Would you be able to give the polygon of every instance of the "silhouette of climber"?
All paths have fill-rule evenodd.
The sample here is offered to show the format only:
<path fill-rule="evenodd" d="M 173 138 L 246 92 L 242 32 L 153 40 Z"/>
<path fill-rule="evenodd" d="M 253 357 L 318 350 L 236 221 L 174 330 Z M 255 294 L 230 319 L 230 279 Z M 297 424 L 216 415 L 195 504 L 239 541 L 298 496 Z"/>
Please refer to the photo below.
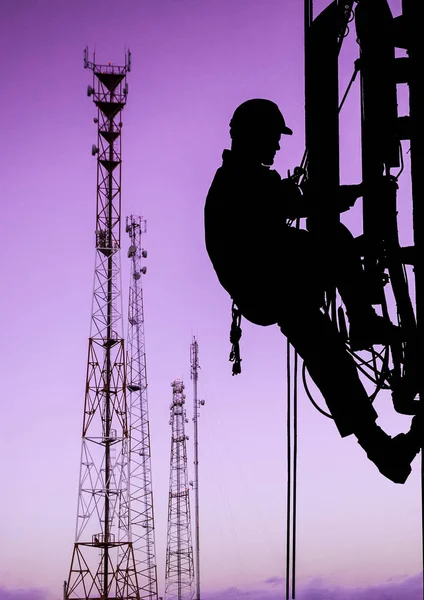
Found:
<path fill-rule="evenodd" d="M 247 320 L 262 326 L 277 324 L 304 361 L 310 375 L 322 394 L 342 437 L 354 434 L 369 458 L 386 477 L 397 483 L 404 483 L 411 471 L 410 463 L 420 450 L 420 424 L 417 416 L 413 418 L 410 431 L 392 438 L 376 425 L 377 415 L 359 378 L 354 360 L 347 351 L 343 340 L 333 322 L 322 310 L 324 291 L 328 285 L 336 286 L 345 305 L 350 327 L 349 334 L 351 347 L 357 350 L 370 347 L 374 343 L 388 343 L 397 330 L 392 324 L 376 314 L 367 298 L 360 257 L 355 251 L 352 234 L 341 223 L 334 232 L 333 251 L 325 255 L 316 232 L 290 227 L 286 220 L 301 217 L 313 218 L 319 205 L 307 191 L 303 194 L 292 179 L 281 179 L 279 174 L 270 168 L 279 149 L 281 134 L 292 135 L 276 103 L 263 99 L 253 99 L 245 102 L 236 109 L 230 123 L 231 149 L 223 151 L 223 163 L 216 173 L 208 193 L 205 206 L 205 238 L 207 251 L 220 282 L 233 299 L 241 313 Z M 360 186 L 340 186 L 340 211 L 348 210 L 363 193 Z"/>

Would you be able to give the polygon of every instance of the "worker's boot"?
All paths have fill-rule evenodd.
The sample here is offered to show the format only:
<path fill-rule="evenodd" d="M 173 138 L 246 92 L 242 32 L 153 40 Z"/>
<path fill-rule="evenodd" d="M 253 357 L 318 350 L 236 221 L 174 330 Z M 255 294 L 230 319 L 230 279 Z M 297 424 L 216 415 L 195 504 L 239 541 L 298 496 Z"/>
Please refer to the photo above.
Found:
<path fill-rule="evenodd" d="M 376 344 L 387 345 L 397 340 L 400 340 L 400 329 L 394 325 L 387 319 L 377 315 L 371 308 L 369 311 L 357 314 L 348 315 L 350 324 L 349 337 L 350 347 L 352 351 L 364 350 L 369 348 Z"/>
<path fill-rule="evenodd" d="M 416 377 L 412 376 L 404 376 L 391 383 L 392 391 L 392 399 L 395 410 L 401 414 L 410 415 L 416 415 L 422 411 L 422 406 L 421 402 L 418 398 L 418 387 Z"/>
<path fill-rule="evenodd" d="M 393 482 L 401 484 L 405 483 L 411 471 L 411 462 L 419 452 L 422 446 L 423 429 L 421 416 L 418 415 L 413 418 L 410 430 L 406 435 L 402 433 L 392 438 L 373 422 L 359 428 L 358 432 L 355 432 L 359 444 L 366 452 L 368 457 L 377 467 L 382 474 Z"/>

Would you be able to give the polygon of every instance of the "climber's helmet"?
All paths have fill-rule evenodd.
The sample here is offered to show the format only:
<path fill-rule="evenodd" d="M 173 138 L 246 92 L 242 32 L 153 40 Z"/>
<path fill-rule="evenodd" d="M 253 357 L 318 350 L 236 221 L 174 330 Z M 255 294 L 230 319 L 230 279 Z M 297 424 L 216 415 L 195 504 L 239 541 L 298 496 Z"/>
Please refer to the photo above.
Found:
<path fill-rule="evenodd" d="M 276 103 L 266 99 L 257 98 L 248 100 L 237 107 L 230 122 L 230 134 L 232 139 L 249 134 L 257 134 L 270 132 L 288 135 L 292 135 L 292 130 L 286 126 L 284 118 Z"/>

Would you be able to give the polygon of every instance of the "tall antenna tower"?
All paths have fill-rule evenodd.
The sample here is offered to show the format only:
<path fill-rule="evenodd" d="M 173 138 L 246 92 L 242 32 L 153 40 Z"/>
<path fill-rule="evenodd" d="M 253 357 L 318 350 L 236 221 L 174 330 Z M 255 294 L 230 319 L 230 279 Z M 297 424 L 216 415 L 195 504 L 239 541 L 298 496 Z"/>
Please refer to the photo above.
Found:
<path fill-rule="evenodd" d="M 194 482 L 191 482 L 194 490 L 195 498 L 195 584 L 196 590 L 195 599 L 200 600 L 200 551 L 199 518 L 199 501 L 198 454 L 198 426 L 199 408 L 206 402 L 203 400 L 198 400 L 198 393 L 197 389 L 198 383 L 198 371 L 200 368 L 198 357 L 198 342 L 194 336 L 190 349 L 191 371 L 191 378 L 193 382 L 193 412 L 194 434 Z"/>
<path fill-rule="evenodd" d="M 191 533 L 189 490 L 187 471 L 187 459 L 185 425 L 188 421 L 184 407 L 185 399 L 183 382 L 178 380 L 171 383 L 173 390 L 173 400 L 170 407 L 171 413 L 170 424 L 172 429 L 171 446 L 167 541 L 165 578 L 165 600 L 192 600 L 194 593 L 194 576 L 193 553 Z"/>
<path fill-rule="evenodd" d="M 97 109 L 97 117 L 93 120 L 98 126 L 97 145 L 92 146 L 92 156 L 97 155 L 96 255 L 91 326 L 89 342 L 82 434 L 82 444 L 76 534 L 69 575 L 64 591 L 65 599 L 139 600 L 139 596 L 130 525 L 122 509 L 129 506 L 128 419 L 126 396 L 125 356 L 122 321 L 120 278 L 121 184 L 121 116 L 128 94 L 126 75 L 132 65 L 129 51 L 124 66 L 98 65 L 89 61 L 87 48 L 84 53 L 84 67 L 93 70 L 93 85 L 88 87 L 87 94 L 92 97 Z"/>
<path fill-rule="evenodd" d="M 138 216 L 129 216 L 126 222 L 126 230 L 130 239 L 128 255 L 131 261 L 128 318 L 127 375 L 127 389 L 129 393 L 129 407 L 130 421 L 129 426 L 130 448 L 130 504 L 128 508 L 132 530 L 132 537 L 139 588 L 140 599 L 157 600 L 157 569 L 156 565 L 154 520 L 149 422 L 147 388 L 146 350 L 145 345 L 143 296 L 141 276 L 146 273 L 146 267 L 142 265 L 142 259 L 147 258 L 147 251 L 142 248 L 142 234 L 146 232 L 146 221 Z"/>

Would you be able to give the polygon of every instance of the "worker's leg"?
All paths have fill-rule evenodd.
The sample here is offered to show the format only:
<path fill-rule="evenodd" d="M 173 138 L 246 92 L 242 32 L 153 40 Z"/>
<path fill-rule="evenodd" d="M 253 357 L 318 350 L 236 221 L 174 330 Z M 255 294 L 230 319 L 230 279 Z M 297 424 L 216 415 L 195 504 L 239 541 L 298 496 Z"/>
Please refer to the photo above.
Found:
<path fill-rule="evenodd" d="M 325 244 L 320 244 L 319 232 L 312 227 L 311 234 L 317 249 L 317 255 L 322 264 L 325 280 L 337 288 L 345 305 L 350 325 L 350 338 L 351 348 L 356 350 L 368 348 L 374 344 L 388 344 L 399 335 L 396 328 L 389 321 L 378 316 L 371 304 L 365 277 L 360 258 L 355 245 L 355 240 L 349 230 L 340 223 L 335 229 L 331 245 Z"/>
<path fill-rule="evenodd" d="M 377 415 L 359 378 L 354 361 L 347 352 L 338 332 L 333 323 L 317 308 L 317 304 L 309 304 L 306 300 L 312 296 L 305 287 L 299 295 L 299 288 L 293 287 L 294 282 L 284 286 L 274 288 L 276 293 L 269 305 L 275 308 L 277 299 L 280 304 L 278 323 L 282 331 L 303 359 L 310 375 L 321 392 L 342 438 L 354 433 L 361 447 L 366 451 L 368 457 L 386 477 L 397 483 L 404 483 L 411 470 L 410 463 L 419 451 L 422 428 L 419 424 L 406 435 L 400 434 L 392 439 L 376 425 Z M 245 317 L 250 320 L 249 312 L 242 311 Z M 258 322 L 268 320 L 263 316 Z M 268 308 L 265 302 L 264 309 L 266 314 Z"/>
<path fill-rule="evenodd" d="M 306 307 L 301 312 L 299 301 L 295 309 L 285 306 L 283 316 L 278 323 L 282 331 L 304 361 L 310 375 L 321 392 L 332 415 L 341 436 L 345 437 L 353 433 L 369 458 L 384 476 L 397 483 L 404 483 L 411 472 L 411 462 L 420 450 L 422 443 L 422 417 L 413 417 L 417 422 L 412 424 L 410 431 L 406 434 L 399 434 L 392 439 L 375 423 L 377 415 L 358 376 L 355 364 L 345 349 L 337 331 L 329 319 L 317 309 Z"/>
<path fill-rule="evenodd" d="M 314 261 L 319 260 L 326 282 L 336 286 L 346 307 L 348 315 L 372 311 L 360 257 L 355 246 L 355 239 L 347 228 L 342 224 L 338 224 L 333 230 L 330 244 L 328 231 L 325 240 L 321 239 L 322 233 L 321 229 L 312 219 L 308 219 L 308 229 L 315 247 L 315 254 Z"/>
<path fill-rule="evenodd" d="M 321 392 L 342 437 L 355 433 L 366 424 L 375 422 L 377 415 L 358 376 L 356 366 L 353 360 L 347 352 L 336 328 L 330 320 L 318 309 L 307 307 L 302 310 L 297 302 L 295 308 L 284 306 L 284 314 L 278 323 L 282 331 L 302 358 L 311 377 Z"/>
<path fill-rule="evenodd" d="M 291 228 L 288 231 L 286 245 L 283 250 L 284 254 L 281 261 L 284 265 L 284 255 L 291 257 L 290 264 L 284 267 L 289 273 L 291 281 L 295 281 L 296 277 L 305 281 L 299 285 L 309 284 L 310 289 L 315 289 L 321 286 L 323 290 L 336 286 L 345 304 L 348 316 L 352 315 L 370 313 L 375 314 L 370 303 L 360 257 L 355 246 L 355 240 L 349 230 L 342 223 L 335 227 L 330 239 L 327 231 L 325 239 L 322 239 L 323 232 L 313 219 L 307 219 L 308 231 Z"/>
<path fill-rule="evenodd" d="M 335 249 L 330 262 L 331 267 L 334 273 L 334 280 L 345 305 L 349 317 L 353 317 L 357 314 L 362 315 L 366 315 L 375 314 L 371 305 L 369 292 L 361 262 L 360 256 L 355 246 L 355 241 L 351 233 L 344 225 L 340 224 L 336 229 L 335 238 Z"/>

